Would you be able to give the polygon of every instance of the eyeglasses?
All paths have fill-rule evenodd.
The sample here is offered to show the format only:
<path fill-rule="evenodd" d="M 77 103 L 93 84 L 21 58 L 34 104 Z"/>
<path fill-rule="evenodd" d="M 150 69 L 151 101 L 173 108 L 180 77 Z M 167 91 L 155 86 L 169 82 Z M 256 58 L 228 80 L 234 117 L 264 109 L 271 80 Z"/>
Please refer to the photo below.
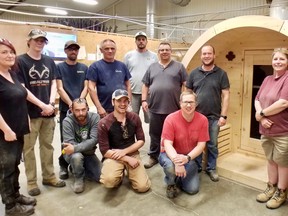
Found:
<path fill-rule="evenodd" d="M 186 107 L 188 104 L 192 106 L 196 105 L 196 102 L 194 101 L 182 101 L 182 102 Z"/>
<path fill-rule="evenodd" d="M 157 51 L 161 52 L 165 52 L 163 51 L 168 52 L 172 50 L 170 49 L 160 49 Z"/>
<path fill-rule="evenodd" d="M 124 124 L 121 124 L 122 134 L 123 139 L 128 139 L 129 136 L 128 131 L 127 124 L 123 125 Z"/>

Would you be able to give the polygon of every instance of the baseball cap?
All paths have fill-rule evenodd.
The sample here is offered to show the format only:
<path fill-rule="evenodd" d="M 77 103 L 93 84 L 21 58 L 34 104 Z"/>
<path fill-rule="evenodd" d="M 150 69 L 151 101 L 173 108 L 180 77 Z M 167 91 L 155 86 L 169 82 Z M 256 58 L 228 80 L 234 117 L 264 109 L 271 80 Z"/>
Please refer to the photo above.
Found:
<path fill-rule="evenodd" d="M 147 36 L 145 32 L 141 31 L 140 31 L 135 34 L 135 38 L 137 38 L 139 36 L 143 36 L 147 38 Z"/>
<path fill-rule="evenodd" d="M 79 50 L 80 46 L 77 42 L 73 40 L 70 40 L 66 42 L 64 46 L 64 49 L 66 49 L 73 45 L 74 46 L 76 46 Z"/>
<path fill-rule="evenodd" d="M 47 33 L 46 32 L 39 29 L 33 29 L 29 32 L 28 37 L 30 39 L 36 39 L 40 37 L 46 38 L 45 39 L 47 42 L 48 40 L 46 36 L 47 36 Z"/>
<path fill-rule="evenodd" d="M 126 90 L 120 89 L 118 89 L 114 91 L 112 95 L 112 100 L 115 99 L 117 100 L 123 97 L 125 97 L 129 99 L 128 92 Z"/>

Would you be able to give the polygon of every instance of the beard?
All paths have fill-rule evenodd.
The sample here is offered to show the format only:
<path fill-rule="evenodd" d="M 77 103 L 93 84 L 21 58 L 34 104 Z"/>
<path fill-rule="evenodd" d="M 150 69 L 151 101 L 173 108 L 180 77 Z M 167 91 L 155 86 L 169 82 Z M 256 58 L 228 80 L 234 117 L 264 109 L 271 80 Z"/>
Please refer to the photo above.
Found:
<path fill-rule="evenodd" d="M 136 47 L 141 50 L 142 50 L 146 48 L 146 45 L 142 44 L 140 44 Z"/>
<path fill-rule="evenodd" d="M 77 59 L 77 55 L 69 55 L 67 58 L 71 61 L 76 61 Z"/>
<path fill-rule="evenodd" d="M 208 66 L 213 66 L 214 64 L 214 60 L 210 60 L 212 61 L 206 62 L 202 61 L 202 64 L 205 66 L 210 67 Z"/>
<path fill-rule="evenodd" d="M 76 118 L 78 122 L 84 122 L 86 120 L 86 116 L 84 115 L 78 115 L 80 116 L 75 116 L 75 118 Z"/>

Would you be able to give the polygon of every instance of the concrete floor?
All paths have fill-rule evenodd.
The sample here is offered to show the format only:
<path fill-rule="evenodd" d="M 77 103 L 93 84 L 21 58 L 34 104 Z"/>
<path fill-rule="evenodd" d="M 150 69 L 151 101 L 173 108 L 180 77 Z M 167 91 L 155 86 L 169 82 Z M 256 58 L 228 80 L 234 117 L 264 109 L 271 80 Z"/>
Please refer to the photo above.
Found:
<path fill-rule="evenodd" d="M 150 191 L 144 194 L 137 194 L 131 188 L 126 178 L 120 188 L 112 190 L 107 190 L 98 183 L 86 181 L 86 187 L 84 192 L 80 194 L 76 194 L 71 190 L 72 176 L 66 182 L 67 186 L 63 188 L 54 188 L 41 185 L 41 174 L 40 167 L 38 167 L 38 183 L 42 193 L 36 197 L 38 201 L 34 215 L 39 216 L 107 216 L 113 215 L 124 216 L 160 216 L 158 215 L 173 216 L 177 215 L 186 216 L 270 216 L 288 216 L 288 201 L 280 208 L 276 210 L 270 210 L 266 208 L 264 204 L 257 203 L 255 198 L 259 191 L 222 178 L 216 183 L 212 182 L 205 173 L 201 173 L 201 185 L 200 192 L 193 196 L 181 192 L 179 196 L 173 200 L 166 198 L 165 192 L 166 188 L 163 180 L 164 174 L 160 166 L 159 165 L 147 170 L 152 182 L 152 187 Z M 60 151 L 59 136 L 59 127 L 58 123 L 55 130 L 54 145 L 55 150 L 54 157 L 55 171 L 58 176 L 59 170 L 57 159 Z M 144 161 L 148 159 L 147 154 L 149 143 L 148 124 L 143 125 L 146 135 L 146 141 L 145 145 L 141 150 L 141 155 Z M 21 173 L 20 178 L 21 192 L 27 196 L 26 179 L 23 163 L 20 165 Z M 4 215 L 4 205 L 0 203 L 0 216 Z M 99 156 L 99 149 L 96 154 Z"/>

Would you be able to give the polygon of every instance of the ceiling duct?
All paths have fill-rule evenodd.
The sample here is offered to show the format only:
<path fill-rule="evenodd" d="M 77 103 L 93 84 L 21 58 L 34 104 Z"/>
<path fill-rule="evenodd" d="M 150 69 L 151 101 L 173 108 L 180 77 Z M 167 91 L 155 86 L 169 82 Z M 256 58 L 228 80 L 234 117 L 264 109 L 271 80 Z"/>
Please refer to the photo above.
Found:
<path fill-rule="evenodd" d="M 188 5 L 191 0 L 170 0 L 168 1 L 176 5 L 181 6 L 183 7 Z"/>
<path fill-rule="evenodd" d="M 155 22 L 156 6 L 156 1 L 154 0 L 147 0 L 146 15 L 146 19 L 147 25 L 146 29 L 148 37 L 153 38 L 155 37 Z"/>
<path fill-rule="evenodd" d="M 288 0 L 273 0 L 270 6 L 270 16 L 276 18 L 284 20 L 288 20 Z"/>

